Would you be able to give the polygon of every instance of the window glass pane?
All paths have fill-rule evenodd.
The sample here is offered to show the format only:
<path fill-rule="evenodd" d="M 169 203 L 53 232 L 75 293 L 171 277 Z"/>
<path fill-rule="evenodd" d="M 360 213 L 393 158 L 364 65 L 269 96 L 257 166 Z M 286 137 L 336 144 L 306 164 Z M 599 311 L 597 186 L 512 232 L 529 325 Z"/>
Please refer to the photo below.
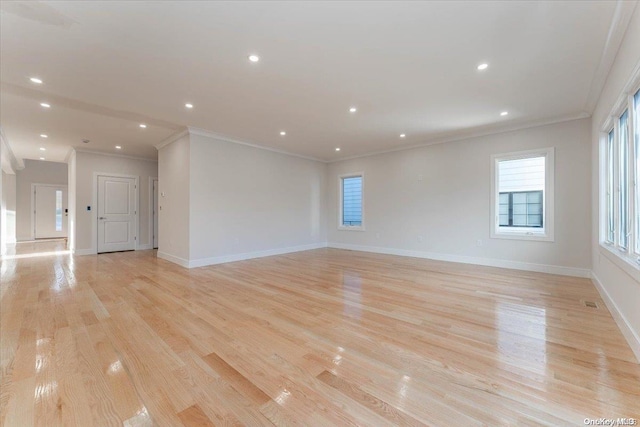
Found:
<path fill-rule="evenodd" d="M 529 226 L 540 227 L 542 226 L 542 215 L 528 215 L 527 217 Z"/>
<path fill-rule="evenodd" d="M 539 228 L 543 227 L 546 156 L 498 161 L 498 186 L 499 194 L 498 219 L 500 227 L 518 227 Z"/>
<path fill-rule="evenodd" d="M 635 144 L 634 155 L 635 153 L 634 165 L 635 177 L 634 175 L 635 189 L 635 207 L 634 211 L 635 219 L 635 252 L 640 255 L 640 89 L 634 96 L 634 109 L 635 113 L 634 128 L 634 138 Z"/>
<path fill-rule="evenodd" d="M 513 226 L 521 226 L 519 227 L 527 226 L 527 215 L 519 214 L 515 214 L 514 212 L 513 219 Z"/>
<path fill-rule="evenodd" d="M 505 226 L 528 227 L 542 227 L 543 223 L 543 191 L 534 191 L 536 192 L 504 193 L 500 193 L 499 218 L 499 226 Z"/>
<path fill-rule="evenodd" d="M 536 157 L 520 159 L 499 161 L 499 172 L 498 182 L 499 186 L 498 193 L 508 192 L 543 191 L 545 186 L 545 156 L 540 157 Z"/>
<path fill-rule="evenodd" d="M 527 212 L 527 204 L 525 203 L 517 204 L 514 200 L 513 207 L 513 214 L 515 215 L 519 215 L 526 214 Z"/>
<path fill-rule="evenodd" d="M 542 213 L 542 205 L 538 203 L 533 203 L 535 204 L 527 204 L 527 214 L 532 215 L 541 215 Z"/>
<path fill-rule="evenodd" d="M 55 228 L 57 232 L 62 231 L 62 191 L 60 190 L 56 190 L 56 201 L 55 220 L 56 218 L 55 224 Z"/>
<path fill-rule="evenodd" d="M 619 247 L 626 249 L 628 246 L 629 232 L 628 216 L 629 212 L 629 173 L 628 169 L 629 151 L 629 144 L 628 113 L 626 110 L 619 119 L 619 132 L 620 130 L 619 140 L 619 219 L 618 223 L 619 227 Z"/>
<path fill-rule="evenodd" d="M 362 176 L 342 178 L 343 209 L 342 216 L 342 225 L 353 226 L 362 226 Z"/>
<path fill-rule="evenodd" d="M 527 195 L 527 202 L 530 204 L 534 203 L 538 203 L 538 204 L 542 203 L 542 192 L 528 192 Z"/>
<path fill-rule="evenodd" d="M 526 204 L 527 200 L 527 196 L 526 193 L 513 193 L 513 201 L 514 205 L 519 204 Z"/>
<path fill-rule="evenodd" d="M 615 228 L 614 207 L 615 199 L 614 182 L 615 158 L 614 135 L 614 130 L 611 130 L 608 135 L 607 142 L 607 166 L 606 175 L 607 183 L 606 181 L 607 225 L 607 233 L 606 240 L 609 242 L 614 242 L 615 237 L 614 232 Z"/>

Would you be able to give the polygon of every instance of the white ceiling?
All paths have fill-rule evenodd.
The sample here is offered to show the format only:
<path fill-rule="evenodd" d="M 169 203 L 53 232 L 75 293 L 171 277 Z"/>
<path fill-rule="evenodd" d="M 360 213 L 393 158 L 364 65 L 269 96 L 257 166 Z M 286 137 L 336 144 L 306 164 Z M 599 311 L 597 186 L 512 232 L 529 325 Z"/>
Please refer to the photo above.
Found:
<path fill-rule="evenodd" d="M 618 3 L 612 1 L 498 2 L 203 2 L 171 1 L 3 2 L 0 25 L 1 93 L 0 124 L 17 158 L 38 158 L 43 154 L 38 147 L 46 147 L 46 160 L 63 161 L 71 146 L 115 153 L 114 145 L 122 145 L 121 154 L 151 158 L 157 155 L 154 145 L 185 126 L 199 127 L 236 139 L 323 160 L 328 160 L 417 145 L 473 133 L 494 131 L 530 124 L 589 115 L 594 96 L 609 69 L 602 59 L 618 49 L 610 35 L 616 31 Z M 260 63 L 248 62 L 248 54 L 260 54 Z M 45 82 L 39 86 L 28 81 L 34 75 Z M 490 64 L 482 73 L 475 68 L 484 61 Z M 45 110 L 38 104 L 48 101 L 53 107 Z M 354 115 L 347 111 L 352 104 L 359 109 Z M 191 111 L 184 108 L 185 101 L 195 104 Z"/>

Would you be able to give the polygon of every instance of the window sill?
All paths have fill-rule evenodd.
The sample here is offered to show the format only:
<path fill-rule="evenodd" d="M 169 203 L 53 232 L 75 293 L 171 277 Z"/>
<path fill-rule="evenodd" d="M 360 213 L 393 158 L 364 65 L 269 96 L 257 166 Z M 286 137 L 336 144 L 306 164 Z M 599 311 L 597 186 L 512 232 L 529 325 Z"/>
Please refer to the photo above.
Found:
<path fill-rule="evenodd" d="M 517 230 L 511 231 L 501 231 L 496 232 L 492 230 L 491 238 L 498 239 L 524 240 L 537 241 L 554 242 L 554 237 L 546 233 L 540 232 L 533 232 Z"/>
<path fill-rule="evenodd" d="M 338 230 L 347 231 L 365 231 L 365 230 L 364 226 L 338 226 Z"/>
<path fill-rule="evenodd" d="M 605 255 L 605 257 L 638 282 L 640 282 L 640 264 L 633 256 L 633 258 L 621 252 L 615 247 L 604 242 L 600 242 L 600 246 L 601 248 L 600 253 Z"/>

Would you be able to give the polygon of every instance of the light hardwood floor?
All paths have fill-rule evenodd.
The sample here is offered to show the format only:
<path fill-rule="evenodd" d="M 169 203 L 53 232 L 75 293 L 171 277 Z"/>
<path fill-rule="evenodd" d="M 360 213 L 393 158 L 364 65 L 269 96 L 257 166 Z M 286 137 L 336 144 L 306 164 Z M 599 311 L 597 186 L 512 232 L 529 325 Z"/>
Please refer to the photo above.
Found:
<path fill-rule="evenodd" d="M 189 270 L 156 258 L 154 250 L 78 257 L 67 254 L 29 256 L 30 252 L 62 250 L 59 243 L 18 245 L 18 255 L 1 263 L 1 357 L 0 424 L 7 426 L 56 425 L 72 426 L 277 425 L 349 426 L 422 425 L 448 426 L 501 425 L 583 425 L 584 418 L 640 417 L 640 367 L 590 280 L 331 249 L 317 250 Z M 598 309 L 585 307 L 584 301 L 596 301 Z"/>

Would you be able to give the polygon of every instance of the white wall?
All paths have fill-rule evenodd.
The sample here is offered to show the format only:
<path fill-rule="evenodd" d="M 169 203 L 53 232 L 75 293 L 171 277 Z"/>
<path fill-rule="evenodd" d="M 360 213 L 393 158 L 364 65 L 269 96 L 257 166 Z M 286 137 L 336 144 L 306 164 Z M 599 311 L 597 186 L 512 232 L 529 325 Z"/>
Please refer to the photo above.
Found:
<path fill-rule="evenodd" d="M 32 184 L 53 184 L 67 186 L 68 179 L 67 164 L 63 163 L 34 160 L 24 160 L 25 168 L 16 172 L 16 232 L 18 241 L 30 240 L 34 237 L 32 209 Z"/>
<path fill-rule="evenodd" d="M 225 141 L 206 136 L 191 134 L 191 144 L 190 257 L 198 266 L 222 261 L 239 254 L 256 254 L 268 251 L 287 251 L 322 245 L 326 242 L 325 197 L 326 164 L 249 146 Z"/>
<path fill-rule="evenodd" d="M 96 200 L 97 182 L 94 178 L 96 174 L 130 175 L 139 177 L 138 187 L 138 216 L 137 249 L 150 249 L 152 245 L 149 231 L 151 220 L 149 201 L 149 185 L 150 179 L 156 177 L 158 172 L 158 164 L 154 161 L 129 158 L 120 156 L 75 151 L 75 240 L 74 245 L 76 254 L 89 254 L 97 252 L 97 235 Z M 87 211 L 87 206 L 91 206 L 91 211 Z"/>
<path fill-rule="evenodd" d="M 4 244 L 16 243 L 16 174 L 8 174 L 2 171 L 2 231 L 3 235 L 2 239 Z"/>
<path fill-rule="evenodd" d="M 159 149 L 158 157 L 159 173 L 158 177 L 159 203 L 158 220 L 159 224 L 158 239 L 158 256 L 188 267 L 189 259 L 189 241 L 190 182 L 189 178 L 190 170 L 190 144 L 188 133 L 174 142 Z"/>
<path fill-rule="evenodd" d="M 1 171 L 0 176 L 0 255 L 6 254 L 7 244 L 16 243 L 16 180 L 15 171 L 23 167 L 23 164 L 19 164 L 12 152 L 0 127 L 0 167 Z"/>
<path fill-rule="evenodd" d="M 592 117 L 592 157 L 594 166 L 592 176 L 592 250 L 594 279 L 617 322 L 640 361 L 640 273 L 636 266 L 626 265 L 599 245 L 599 226 L 600 222 L 599 207 L 599 154 L 600 132 L 607 118 L 613 111 L 614 105 L 632 76 L 640 67 L 640 7 L 637 6 L 628 26 L 627 32 L 619 50 Z"/>
<path fill-rule="evenodd" d="M 326 238 L 325 198 L 326 194 L 326 164 L 320 162 L 226 141 L 201 132 L 187 135 L 159 149 L 160 228 L 158 256 L 188 267 L 192 267 L 325 246 Z"/>
<path fill-rule="evenodd" d="M 590 179 L 590 119 L 582 119 L 533 128 L 331 163 L 328 170 L 328 234 L 330 246 L 351 248 L 534 270 L 588 276 L 591 263 L 589 247 L 590 237 L 590 190 L 585 184 Z M 491 239 L 491 155 L 535 149 L 555 146 L 555 242 Z M 364 223 L 366 231 L 338 230 L 339 190 L 339 175 L 353 172 L 364 172 Z"/>

